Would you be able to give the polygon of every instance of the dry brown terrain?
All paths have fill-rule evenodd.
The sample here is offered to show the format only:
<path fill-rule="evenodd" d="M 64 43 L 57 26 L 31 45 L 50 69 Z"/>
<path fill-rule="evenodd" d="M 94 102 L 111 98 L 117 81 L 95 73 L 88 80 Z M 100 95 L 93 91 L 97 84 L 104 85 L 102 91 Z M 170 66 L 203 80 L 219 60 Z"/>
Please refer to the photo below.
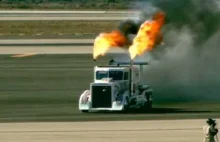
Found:
<path fill-rule="evenodd" d="M 86 38 L 82 35 L 87 35 L 91 37 L 95 36 L 101 32 L 109 32 L 115 29 L 116 29 L 120 22 L 121 21 L 87 21 L 83 20 L 85 21 L 1 21 L 0 26 L 0 38 L 6 38 L 7 35 L 10 38 L 14 38 L 11 36 L 14 36 L 18 38 L 22 38 L 26 37 L 30 38 L 33 36 L 40 38 L 44 38 L 52 36 L 58 36 L 58 38 L 68 36 L 72 36 L 77 35 L 81 38 Z"/>
<path fill-rule="evenodd" d="M 122 121 L 100 122 L 61 122 L 53 123 L 55 122 L 47 123 L 0 123 L 0 141 L 9 142 L 59 142 L 109 142 L 173 142 L 201 142 L 203 138 L 203 133 L 202 128 L 205 123 L 205 119 L 196 119 L 192 120 L 171 120 L 149 121 Z"/>

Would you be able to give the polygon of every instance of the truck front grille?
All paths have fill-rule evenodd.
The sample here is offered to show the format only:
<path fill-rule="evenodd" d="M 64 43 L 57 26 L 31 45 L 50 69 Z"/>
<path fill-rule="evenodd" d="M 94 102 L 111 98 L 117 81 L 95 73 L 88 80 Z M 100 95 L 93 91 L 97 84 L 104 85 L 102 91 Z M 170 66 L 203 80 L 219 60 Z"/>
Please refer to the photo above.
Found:
<path fill-rule="evenodd" d="M 95 108 L 111 108 L 112 106 L 112 100 L 111 93 L 112 95 L 111 86 L 92 86 L 92 107 Z"/>

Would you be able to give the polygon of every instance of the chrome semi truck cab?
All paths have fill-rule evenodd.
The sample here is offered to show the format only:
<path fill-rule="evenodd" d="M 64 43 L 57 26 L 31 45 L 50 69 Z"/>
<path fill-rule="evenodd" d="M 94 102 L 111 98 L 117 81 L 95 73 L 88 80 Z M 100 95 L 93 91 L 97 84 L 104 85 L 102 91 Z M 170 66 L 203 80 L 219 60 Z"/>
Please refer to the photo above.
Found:
<path fill-rule="evenodd" d="M 151 104 L 147 106 L 151 106 L 152 102 L 152 89 L 149 88 L 149 86 L 145 86 L 140 84 L 141 78 L 141 73 L 139 68 L 133 65 L 127 64 L 125 65 L 111 64 L 111 61 L 108 66 L 94 66 L 94 81 L 90 85 L 90 89 L 83 92 L 80 97 L 79 102 L 79 109 L 83 112 L 103 110 L 114 111 L 122 111 L 131 107 L 141 107 L 146 105 L 146 102 Z"/>

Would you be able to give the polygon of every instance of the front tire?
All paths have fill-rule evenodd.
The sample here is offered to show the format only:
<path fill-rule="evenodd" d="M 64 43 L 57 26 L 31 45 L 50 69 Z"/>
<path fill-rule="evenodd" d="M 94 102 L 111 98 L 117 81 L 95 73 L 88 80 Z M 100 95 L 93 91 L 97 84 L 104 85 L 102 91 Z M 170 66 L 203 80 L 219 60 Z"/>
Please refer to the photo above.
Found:
<path fill-rule="evenodd" d="M 88 110 L 81 110 L 82 113 L 88 113 Z"/>
<path fill-rule="evenodd" d="M 130 111 L 129 106 L 129 100 L 127 96 L 126 99 L 126 106 L 125 104 L 124 108 L 123 112 L 125 113 L 128 113 Z"/>

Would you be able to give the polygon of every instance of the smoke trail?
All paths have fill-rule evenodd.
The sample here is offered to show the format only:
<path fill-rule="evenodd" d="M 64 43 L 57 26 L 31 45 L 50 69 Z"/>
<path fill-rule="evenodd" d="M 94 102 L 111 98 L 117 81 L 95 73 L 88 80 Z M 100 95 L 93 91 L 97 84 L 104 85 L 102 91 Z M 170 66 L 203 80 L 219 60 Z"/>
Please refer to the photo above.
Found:
<path fill-rule="evenodd" d="M 162 10 L 162 11 L 166 12 L 166 19 L 167 31 L 171 28 L 180 29 L 187 26 L 188 27 L 192 30 L 197 33 L 197 40 L 194 42 L 199 43 L 207 39 L 213 34 L 214 34 L 216 30 L 219 26 L 220 20 L 219 16 L 219 12 L 220 8 L 219 7 L 220 3 L 219 0 L 166 0 L 149 0 L 145 3 L 142 3 L 138 5 L 141 9 L 143 9 L 142 15 L 142 19 L 146 19 L 149 15 L 158 10 Z M 149 8 L 149 7 L 153 7 L 154 8 Z"/>
<path fill-rule="evenodd" d="M 220 4 L 219 0 L 150 0 L 145 3 L 140 4 L 142 9 L 146 9 L 152 7 L 150 11 L 143 10 L 142 16 L 143 20 L 148 13 L 159 9 L 166 13 L 167 22 L 164 28 L 164 41 L 166 46 L 157 48 L 151 55 L 159 58 L 153 58 L 150 65 L 146 68 L 145 79 L 149 84 L 151 84 L 155 91 L 155 100 L 177 101 L 200 100 L 220 100 L 220 76 L 218 75 L 220 71 L 220 63 L 218 62 L 220 58 L 220 39 L 219 41 L 220 33 Z M 145 8 L 144 4 L 147 5 Z"/>

